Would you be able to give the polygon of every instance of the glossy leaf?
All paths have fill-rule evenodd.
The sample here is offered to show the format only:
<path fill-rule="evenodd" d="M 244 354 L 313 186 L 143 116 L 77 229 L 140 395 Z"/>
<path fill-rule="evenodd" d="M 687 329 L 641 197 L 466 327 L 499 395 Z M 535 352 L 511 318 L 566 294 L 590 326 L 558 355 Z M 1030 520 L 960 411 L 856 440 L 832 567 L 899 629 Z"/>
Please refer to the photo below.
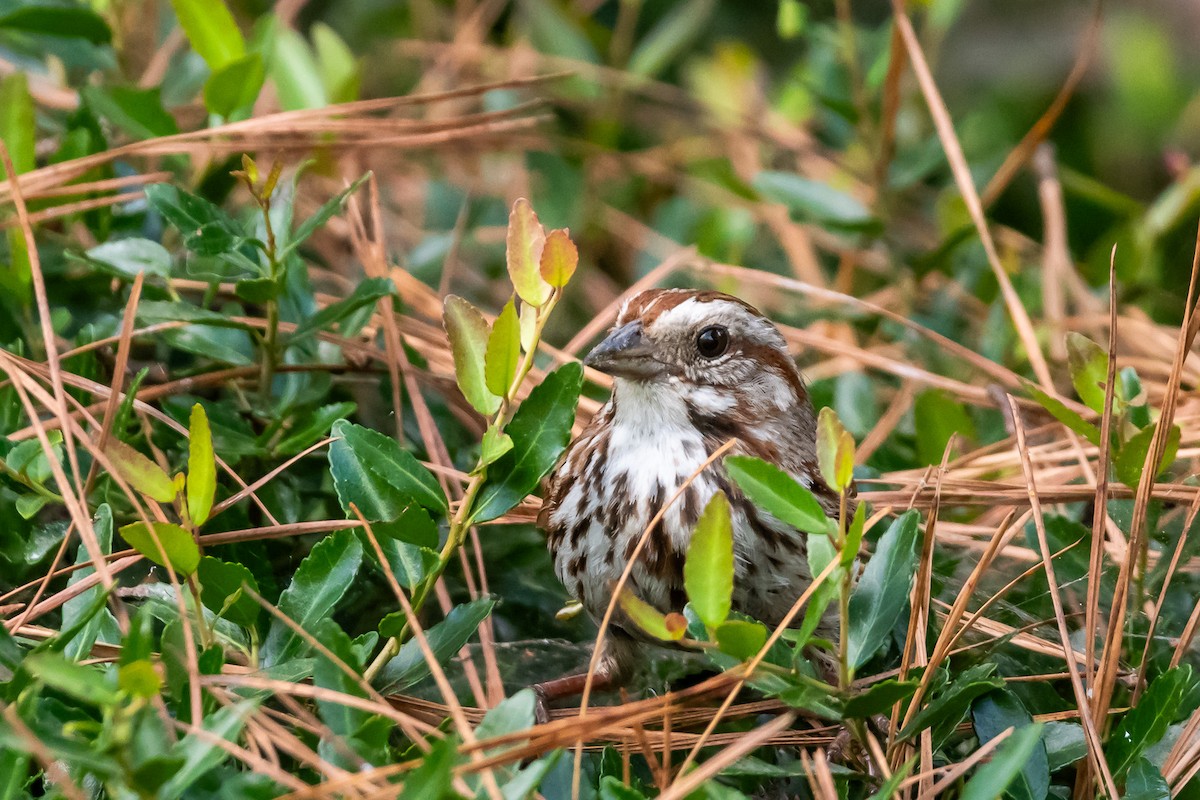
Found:
<path fill-rule="evenodd" d="M 281 249 L 276 259 L 282 261 L 309 238 L 342 208 L 351 194 L 355 193 L 373 174 L 368 171 L 336 195 L 325 202 L 292 233 L 286 246 Z M 379 282 L 388 280 L 383 278 L 374 278 L 363 282 L 377 287 Z"/>
<path fill-rule="evenodd" d="M 367 695 L 360 683 L 345 672 L 342 665 L 356 671 L 360 669 L 351 639 L 333 619 L 326 618 L 319 621 L 313 631 L 315 637 L 341 664 L 336 663 L 320 650 L 314 651 L 313 684 L 317 687 L 348 696 L 363 698 Z M 335 735 L 348 741 L 370 715 L 366 710 L 349 706 L 331 698 L 320 696 L 316 700 L 321 718 Z"/>
<path fill-rule="evenodd" d="M 1128 771 L 1125 784 L 1125 791 L 1121 800 L 1171 800 L 1172 796 L 1169 786 L 1158 767 L 1146 758 L 1142 757 L 1135 762 Z"/>
<path fill-rule="evenodd" d="M 135 490 L 161 503 L 170 503 L 176 498 L 176 491 L 173 480 L 154 462 L 135 449 L 115 438 L 110 438 L 105 445 L 104 451 L 118 475 Z"/>
<path fill-rule="evenodd" d="M 370 521 L 394 520 L 412 501 L 434 511 L 446 512 L 447 501 L 436 479 L 411 453 L 402 449 L 395 440 L 378 432 L 340 419 L 332 427 L 331 433 L 337 439 L 330 445 L 329 458 L 335 487 L 343 508 L 348 512 L 352 501 Z"/>
<path fill-rule="evenodd" d="M 1041 724 L 1033 723 L 1017 730 L 1002 743 L 990 759 L 978 769 L 964 787 L 961 796 L 962 800 L 998 800 L 1019 776 L 1034 750 L 1041 744 Z"/>
<path fill-rule="evenodd" d="M 493 395 L 503 398 L 509 395 L 521 358 L 519 323 L 514 301 L 510 299 L 494 322 L 487 343 L 485 357 L 485 380 L 487 388 Z"/>
<path fill-rule="evenodd" d="M 752 456 L 727 456 L 723 462 L 730 476 L 746 496 L 758 506 L 783 522 L 803 531 L 813 533 L 824 533 L 830 531 L 834 526 L 811 491 L 777 466 Z"/>
<path fill-rule="evenodd" d="M 1150 683 L 1137 705 L 1128 711 L 1109 739 L 1105 754 L 1114 777 L 1120 777 L 1152 746 L 1162 739 L 1170 725 L 1180 713 L 1183 699 L 1193 687 L 1195 680 L 1191 666 L 1184 664 L 1162 673 Z"/>
<path fill-rule="evenodd" d="M 710 499 L 696 525 L 689 543 L 684 566 L 684 582 L 689 603 L 707 627 L 715 628 L 725 622 L 731 610 L 734 574 L 734 546 L 730 506 L 724 492 L 718 491 Z"/>
<path fill-rule="evenodd" d="M 201 778 L 219 764 L 231 757 L 229 748 L 220 746 L 221 742 L 236 743 L 248 719 L 258 706 L 258 700 L 243 700 L 231 705 L 223 706 L 213 713 L 205 716 L 201 726 L 205 734 L 191 733 L 179 740 L 168 750 L 169 754 L 182 759 L 182 765 L 175 770 L 166 784 L 162 786 L 157 795 L 160 800 L 179 800 Z"/>
<path fill-rule="evenodd" d="M 1066 335 L 1068 358 L 1068 365 L 1073 385 L 1080 398 L 1089 408 L 1098 413 L 1103 413 L 1108 367 L 1108 354 L 1103 348 L 1082 334 L 1071 332 Z"/>
<path fill-rule="evenodd" d="M 171 4 L 192 48 L 203 58 L 211 70 L 217 70 L 245 54 L 245 40 L 224 0 L 171 0 Z"/>
<path fill-rule="evenodd" d="M 495 599 L 488 597 L 482 597 L 465 604 L 454 607 L 443 621 L 425 629 L 425 635 L 430 648 L 439 664 L 444 664 L 465 645 L 495 605 Z M 381 670 L 374 683 L 382 694 L 401 692 L 417 683 L 429 674 L 430 669 L 417 642 L 411 639 L 402 645 L 399 652 Z"/>
<path fill-rule="evenodd" d="M 1084 437 L 1087 441 L 1096 446 L 1100 445 L 1101 432 L 1099 427 L 1084 419 L 1081 415 L 1069 408 L 1063 403 L 1032 384 L 1026 384 L 1026 389 L 1036 402 L 1067 428 Z"/>
<path fill-rule="evenodd" d="M 655 638 L 665 641 L 677 641 L 683 638 L 687 628 L 686 619 L 680 614 L 673 612 L 665 615 L 635 595 L 626 587 L 618 598 L 620 608 L 633 624 L 643 632 Z"/>
<path fill-rule="evenodd" d="M 169 563 L 172 569 L 183 578 L 196 571 L 200 558 L 199 548 L 191 533 L 178 525 L 165 522 L 153 522 L 153 535 L 142 521 L 121 527 L 120 531 L 121 535 L 129 545 L 149 560 L 164 567 Z"/>
<path fill-rule="evenodd" d="M 753 658 L 764 646 L 769 635 L 767 628 L 761 623 L 735 619 L 726 621 L 717 626 L 714 632 L 718 646 L 722 652 L 744 661 Z"/>
<path fill-rule="evenodd" d="M 540 307 L 549 299 L 552 288 L 541 275 L 540 263 L 546 239 L 545 233 L 530 203 L 524 198 L 520 198 L 515 202 L 510 214 L 506 239 L 506 256 L 508 273 L 516 292 L 523 301 L 535 307 Z"/>
<path fill-rule="evenodd" d="M 357 575 L 362 559 L 362 547 L 358 539 L 348 530 L 329 535 L 316 544 L 298 567 L 291 582 L 281 595 L 277 605 L 279 611 L 305 630 L 312 631 L 319 622 L 330 615 Z M 280 620 L 273 619 L 261 651 L 260 659 L 264 668 L 285 663 L 301 653 L 306 647 L 304 640 Z"/>
<path fill-rule="evenodd" d="M 244 240 L 244 234 L 224 212 L 204 198 L 168 184 L 155 184 L 145 188 L 147 202 L 182 233 L 185 246 L 195 254 L 212 256 L 229 253 Z"/>
<path fill-rule="evenodd" d="M 973 703 L 971 713 L 974 727 L 981 745 L 991 740 L 1010 727 L 1021 731 L 1033 724 L 1033 718 L 1015 695 L 1006 689 L 991 692 L 980 697 Z M 1023 765 L 1008 787 L 1008 797 L 1014 800 L 1045 800 L 1050 786 L 1050 770 L 1045 743 L 1039 739 L 1032 747 Z"/>
<path fill-rule="evenodd" d="M 897 679 L 890 679 L 873 684 L 863 692 L 852 697 L 846 703 L 842 713 L 848 718 L 865 719 L 877 714 L 888 714 L 896 703 L 906 700 L 914 694 L 920 681 L 912 680 L 901 681 Z"/>
<path fill-rule="evenodd" d="M 94 112 L 106 118 L 116 126 L 136 139 L 143 140 L 179 133 L 175 118 L 163 107 L 160 88 L 142 89 L 120 86 L 103 87 L 97 86 L 88 86 L 83 89 L 82 94 L 88 105 Z"/>
<path fill-rule="evenodd" d="M 443 320 L 450 343 L 457 383 L 464 396 L 475 410 L 485 416 L 491 416 L 499 409 L 501 398 L 489 390 L 486 374 L 486 354 L 489 336 L 487 322 L 477 309 L 467 301 L 455 295 L 450 295 L 445 298 Z"/>
<path fill-rule="evenodd" d="M 1129 487 L 1136 489 L 1141 479 L 1146 459 L 1157 427 L 1157 422 L 1143 429 L 1122 444 L 1114 458 L 1113 465 L 1116 476 Z M 1180 445 L 1182 432 L 1178 425 L 1172 425 L 1167 437 L 1165 448 L 1155 477 L 1174 462 Z"/>
<path fill-rule="evenodd" d="M 846 539 L 840 556 L 841 566 L 848 569 L 857 557 L 865 531 L 866 507 L 864 503 L 859 503 L 855 509 L 854 515 L 847 529 Z"/>
<path fill-rule="evenodd" d="M 514 447 L 489 468 L 488 478 L 477 498 L 473 521 L 484 522 L 500 516 L 512 508 L 537 487 L 542 478 L 552 469 L 569 440 L 575 417 L 575 409 L 582 386 L 583 370 L 578 362 L 570 362 L 552 372 L 530 392 L 506 428 L 514 443 Z"/>
<path fill-rule="evenodd" d="M 813 635 L 818 627 L 825 619 L 826 611 L 838 592 L 838 583 L 841 577 L 839 570 L 835 569 L 826 580 L 819 585 L 807 604 L 800 628 L 795 638 L 797 647 L 803 647 Z M 837 555 L 829 536 L 815 535 L 808 537 L 806 559 L 809 565 L 810 573 L 814 576 L 820 575 Z"/>
<path fill-rule="evenodd" d="M 203 92 L 205 105 L 209 112 L 229 118 L 240 111 L 250 110 L 261 92 L 266 76 L 266 66 L 260 53 L 252 52 L 238 57 L 217 68 L 205 83 Z"/>
<path fill-rule="evenodd" d="M 480 459 L 480 466 L 487 466 L 493 463 L 512 449 L 514 445 L 512 438 L 495 426 L 490 426 L 485 432 L 481 442 Z"/>
<path fill-rule="evenodd" d="M 328 329 L 346 319 L 359 310 L 373 306 L 382 298 L 389 297 L 396 289 L 389 278 L 369 278 L 360 282 L 349 296 L 339 301 L 330 304 L 299 324 L 287 338 L 288 344 L 294 344 L 320 331 Z"/>
<path fill-rule="evenodd" d="M 542 277 L 550 286 L 561 289 L 567 285 L 577 268 L 579 257 L 577 248 L 566 229 L 556 229 L 547 234 L 539 262 L 539 267 Z"/>
<path fill-rule="evenodd" d="M 880 540 L 872 557 L 865 568 L 850 598 L 848 656 L 851 667 L 858 668 L 867 662 L 886 642 L 896 624 L 907 611 L 911 587 L 917 564 L 918 516 L 916 511 L 910 510 L 893 521 Z"/>
<path fill-rule="evenodd" d="M 187 479 L 187 493 L 188 515 L 193 525 L 199 528 L 208 518 L 212 507 L 216 485 L 216 466 L 211 431 L 208 419 L 203 407 L 197 403 L 192 408 L 189 427 L 189 453 Z"/>
<path fill-rule="evenodd" d="M 111 273 L 126 278 L 131 278 L 140 273 L 162 277 L 169 277 L 172 262 L 170 253 L 159 243 L 140 238 L 127 238 L 108 242 L 89 249 L 86 254 L 86 259 L 89 263 L 97 265 Z"/>
<path fill-rule="evenodd" d="M 935 694 L 928 703 L 898 735 L 899 740 L 909 738 L 927 728 L 933 729 L 934 748 L 939 747 L 943 738 L 956 728 L 966 715 L 973 701 L 978 697 L 994 690 L 1004 688 L 1004 680 L 995 674 L 997 668 L 994 663 L 986 663 L 971 667 L 957 674 Z"/>
<path fill-rule="evenodd" d="M 102 16 L 84 4 L 60 5 L 45 3 L 13 3 L 5 6 L 6 11 L 0 15 L 0 27 L 21 33 L 81 39 L 95 45 L 108 44 L 112 38 L 112 32 Z"/>
<path fill-rule="evenodd" d="M 460 756 L 457 743 L 454 736 L 448 735 L 441 738 L 434 739 L 430 752 L 422 757 L 419 766 L 405 774 L 405 780 L 397 800 L 450 800 L 459 795 L 451 788 L 454 781 L 454 770 L 459 761 L 466 757 Z"/>
<path fill-rule="evenodd" d="M 224 561 L 210 556 L 204 556 L 199 563 L 197 573 L 202 587 L 201 598 L 203 603 L 210 611 L 246 628 L 254 627 L 262 607 L 244 591 L 243 586 L 258 592 L 258 585 L 251 571 L 241 563 Z"/>
<path fill-rule="evenodd" d="M 828 406 L 821 409 L 818 416 L 816 449 L 820 474 L 826 485 L 835 491 L 841 491 L 843 485 L 839 471 L 839 465 L 844 457 L 839 453 L 843 445 L 843 434 L 847 433 L 833 408 Z M 853 441 L 851 438 L 850 457 L 851 468 L 853 463 Z"/>
<path fill-rule="evenodd" d="M 58 653 L 49 651 L 31 653 L 23 662 L 23 667 L 37 680 L 89 706 L 114 706 L 121 700 L 117 688 L 104 672 L 94 666 L 87 666 L 69 660 Z"/>

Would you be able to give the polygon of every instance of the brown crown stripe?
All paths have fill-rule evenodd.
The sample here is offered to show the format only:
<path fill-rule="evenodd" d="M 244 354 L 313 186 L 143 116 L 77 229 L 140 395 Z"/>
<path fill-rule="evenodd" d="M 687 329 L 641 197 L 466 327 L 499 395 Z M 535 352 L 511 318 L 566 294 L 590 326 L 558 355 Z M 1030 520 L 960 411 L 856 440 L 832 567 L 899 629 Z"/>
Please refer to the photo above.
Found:
<path fill-rule="evenodd" d="M 727 301 L 738 305 L 758 316 L 763 316 L 756 308 L 740 299 L 724 293 L 710 290 L 702 291 L 679 289 L 652 289 L 641 292 L 630 299 L 623 308 L 616 322 L 617 327 L 639 319 L 645 325 L 650 325 L 661 315 L 692 299 L 703 302 Z"/>

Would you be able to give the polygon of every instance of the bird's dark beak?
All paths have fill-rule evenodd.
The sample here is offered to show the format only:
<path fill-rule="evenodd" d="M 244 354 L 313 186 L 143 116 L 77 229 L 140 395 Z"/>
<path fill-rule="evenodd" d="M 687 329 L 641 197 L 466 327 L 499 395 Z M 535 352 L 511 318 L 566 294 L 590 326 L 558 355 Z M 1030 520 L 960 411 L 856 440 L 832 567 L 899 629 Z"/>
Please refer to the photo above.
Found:
<path fill-rule="evenodd" d="M 663 364 L 653 357 L 653 347 L 643 334 L 643 327 L 641 321 L 633 321 L 615 329 L 582 360 L 584 365 L 613 376 L 636 379 L 646 379 L 661 375 Z"/>

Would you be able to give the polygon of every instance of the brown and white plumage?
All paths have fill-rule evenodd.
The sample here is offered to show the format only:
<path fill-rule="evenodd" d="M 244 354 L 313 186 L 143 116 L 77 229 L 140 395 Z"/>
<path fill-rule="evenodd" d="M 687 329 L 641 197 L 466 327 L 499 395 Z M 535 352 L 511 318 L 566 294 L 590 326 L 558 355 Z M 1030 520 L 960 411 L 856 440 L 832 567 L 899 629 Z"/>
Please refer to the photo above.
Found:
<path fill-rule="evenodd" d="M 601 619 L 610 601 L 612 589 L 649 521 L 713 452 L 731 438 L 737 441 L 732 451 L 771 460 L 813 491 L 829 514 L 836 515 L 838 498 L 820 482 L 815 450 L 815 415 L 800 375 L 776 326 L 751 306 L 732 296 L 710 291 L 650 290 L 632 297 L 621 309 L 613 331 L 584 362 L 615 377 L 612 397 L 569 448 L 549 480 L 539 523 L 547 531 L 558 577 L 594 618 Z M 804 534 L 753 507 L 738 492 L 719 461 L 705 469 L 666 512 L 632 570 L 629 589 L 662 612 L 681 610 L 685 602 L 682 567 L 690 536 L 702 510 L 717 489 L 730 495 L 735 532 L 735 609 L 768 623 L 777 623 L 811 581 Z M 621 636 L 643 638 L 634 627 L 617 619 L 614 658 L 623 661 Z"/>

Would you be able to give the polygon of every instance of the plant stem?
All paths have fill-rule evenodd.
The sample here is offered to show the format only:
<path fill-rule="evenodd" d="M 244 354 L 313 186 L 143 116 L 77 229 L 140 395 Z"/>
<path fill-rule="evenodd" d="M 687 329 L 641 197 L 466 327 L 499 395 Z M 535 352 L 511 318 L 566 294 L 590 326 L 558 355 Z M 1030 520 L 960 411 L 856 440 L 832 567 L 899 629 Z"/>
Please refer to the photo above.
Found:
<path fill-rule="evenodd" d="M 269 267 L 269 278 L 274 285 L 272 293 L 266 304 L 267 322 L 264 338 L 259 384 L 260 402 L 264 410 L 269 408 L 273 381 L 279 360 L 278 341 L 279 306 L 277 297 L 280 279 L 275 237 L 270 215 L 270 195 L 258 198 L 263 217 L 266 239 L 266 251 Z"/>
<path fill-rule="evenodd" d="M 474 514 L 474 503 L 487 478 L 487 466 L 480 461 L 473 472 L 457 511 L 451 521 L 446 541 L 440 551 L 438 563 L 431 572 L 414 591 L 411 604 L 414 616 L 419 613 L 430 592 L 464 542 Z M 535 353 L 547 320 L 559 298 L 559 290 L 555 289 L 545 304 L 539 309 L 533 338 L 529 349 L 524 353 L 510 388 L 493 417 L 489 426 L 499 426 L 507 420 L 517 390 L 532 368 Z M 401 645 L 408 638 L 410 627 L 406 622 L 398 635 L 390 638 L 379 653 L 364 672 L 364 679 L 371 682 L 388 661 L 397 654 Z"/>
<path fill-rule="evenodd" d="M 848 636 L 849 604 L 852 576 L 850 568 L 842 567 L 841 572 L 839 590 L 839 638 L 838 642 L 839 688 L 843 693 L 849 691 L 853 676 L 853 671 L 850 667 L 848 659 Z M 847 544 L 847 495 L 844 489 L 840 492 L 840 500 L 838 534 L 838 557 L 843 558 L 843 550 Z"/>

